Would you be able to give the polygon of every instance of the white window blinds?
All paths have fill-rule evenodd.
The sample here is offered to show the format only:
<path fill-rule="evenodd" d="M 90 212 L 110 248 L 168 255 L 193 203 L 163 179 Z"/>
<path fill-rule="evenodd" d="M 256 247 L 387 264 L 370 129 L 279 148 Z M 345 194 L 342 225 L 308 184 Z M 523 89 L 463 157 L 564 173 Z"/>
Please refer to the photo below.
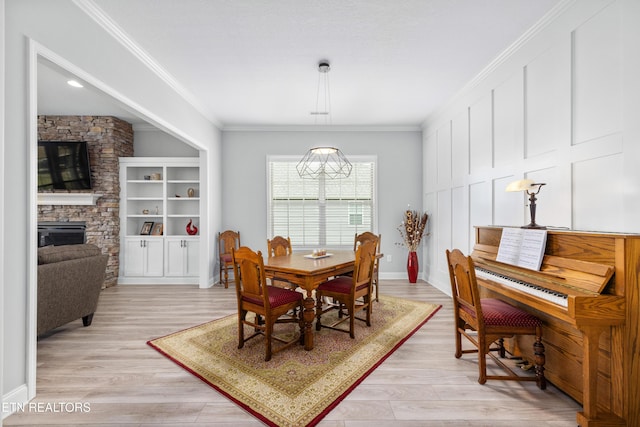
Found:
<path fill-rule="evenodd" d="M 313 179 L 304 179 L 299 176 L 296 167 L 299 158 L 279 157 L 271 157 L 268 161 L 268 236 L 290 236 L 293 246 L 304 247 L 322 247 L 353 246 L 354 234 L 366 231 L 373 231 L 376 208 L 375 201 L 375 157 L 349 158 L 353 166 L 352 172 L 348 178 L 332 179 L 325 178 Z"/>

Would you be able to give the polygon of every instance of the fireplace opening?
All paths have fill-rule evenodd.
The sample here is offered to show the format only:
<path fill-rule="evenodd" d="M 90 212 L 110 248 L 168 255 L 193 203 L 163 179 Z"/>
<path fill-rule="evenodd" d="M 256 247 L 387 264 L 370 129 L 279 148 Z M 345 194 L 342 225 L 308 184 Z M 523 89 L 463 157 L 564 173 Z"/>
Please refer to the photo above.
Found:
<path fill-rule="evenodd" d="M 86 222 L 82 221 L 50 221 L 46 222 L 38 222 L 38 247 L 53 245 L 56 246 L 79 244 L 86 243 Z"/>

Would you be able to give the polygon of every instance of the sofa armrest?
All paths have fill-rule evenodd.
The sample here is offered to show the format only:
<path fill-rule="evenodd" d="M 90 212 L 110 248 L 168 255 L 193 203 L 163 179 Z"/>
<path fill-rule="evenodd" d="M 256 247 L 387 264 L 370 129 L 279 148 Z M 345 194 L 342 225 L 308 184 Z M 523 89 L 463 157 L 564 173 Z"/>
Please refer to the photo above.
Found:
<path fill-rule="evenodd" d="M 89 257 L 67 260 L 38 266 L 38 293 L 37 334 L 40 335 L 49 330 L 85 316 L 93 314 L 97 307 L 98 299 L 105 277 L 108 255 L 98 255 Z"/>

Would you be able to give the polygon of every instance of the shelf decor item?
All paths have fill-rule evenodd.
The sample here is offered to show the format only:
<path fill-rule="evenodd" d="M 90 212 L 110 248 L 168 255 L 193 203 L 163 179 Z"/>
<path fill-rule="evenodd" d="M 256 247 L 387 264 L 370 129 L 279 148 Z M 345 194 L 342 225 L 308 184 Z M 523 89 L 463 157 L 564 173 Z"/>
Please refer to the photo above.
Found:
<path fill-rule="evenodd" d="M 144 222 L 142 227 L 140 231 L 140 235 L 150 235 L 151 233 L 152 228 L 154 224 L 154 222 Z"/>
<path fill-rule="evenodd" d="M 423 236 L 428 219 L 428 213 L 421 213 L 407 209 L 404 214 L 405 220 L 398 226 L 398 230 L 403 240 L 402 246 L 403 244 L 409 251 L 407 263 L 407 270 L 410 283 L 416 283 L 418 274 L 419 267 L 417 254 L 416 252 Z"/>
<path fill-rule="evenodd" d="M 150 234 L 152 235 L 159 236 L 163 235 L 163 224 L 161 223 L 155 223 L 152 229 Z"/>
<path fill-rule="evenodd" d="M 188 188 L 187 191 L 187 195 L 190 199 L 191 198 L 195 196 L 195 189 L 193 188 Z"/>
<path fill-rule="evenodd" d="M 186 227 L 186 232 L 190 235 L 196 235 L 198 231 L 198 229 L 193 223 L 192 219 L 190 219 Z"/>

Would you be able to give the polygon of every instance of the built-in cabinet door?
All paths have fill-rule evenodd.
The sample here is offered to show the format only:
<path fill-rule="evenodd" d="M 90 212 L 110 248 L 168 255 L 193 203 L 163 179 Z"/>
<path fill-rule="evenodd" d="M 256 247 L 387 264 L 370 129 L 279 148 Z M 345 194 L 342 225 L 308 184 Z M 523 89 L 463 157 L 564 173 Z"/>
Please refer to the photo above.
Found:
<path fill-rule="evenodd" d="M 199 239 L 192 239 L 176 237 L 166 237 L 166 243 L 165 276 L 183 276 L 193 277 L 198 275 L 199 257 Z"/>
<path fill-rule="evenodd" d="M 158 277 L 163 275 L 164 248 L 162 239 L 153 239 L 138 237 L 126 238 L 125 244 L 126 250 L 124 260 L 124 272 L 125 276 L 143 276 Z"/>

